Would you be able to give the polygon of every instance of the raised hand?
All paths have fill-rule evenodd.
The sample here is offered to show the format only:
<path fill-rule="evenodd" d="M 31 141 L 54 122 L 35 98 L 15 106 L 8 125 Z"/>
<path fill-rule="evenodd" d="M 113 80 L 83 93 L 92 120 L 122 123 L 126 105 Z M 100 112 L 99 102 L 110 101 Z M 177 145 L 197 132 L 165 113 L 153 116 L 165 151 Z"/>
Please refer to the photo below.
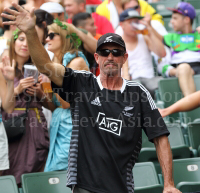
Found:
<path fill-rule="evenodd" d="M 15 75 L 15 62 L 13 59 L 12 64 L 11 66 L 10 64 L 10 60 L 8 56 L 4 56 L 2 59 L 2 64 L 1 71 L 4 77 L 7 82 L 10 81 L 14 81 Z"/>
<path fill-rule="evenodd" d="M 142 20 L 138 21 L 142 24 L 145 25 L 147 29 L 151 28 L 151 15 L 148 13 L 147 12 L 145 16 Z"/>
<path fill-rule="evenodd" d="M 19 11 L 12 10 L 8 8 L 5 8 L 4 11 L 5 11 L 11 14 L 12 15 L 10 15 L 3 13 L 2 12 L 1 16 L 9 19 L 12 21 L 3 22 L 4 25 L 15 25 L 21 30 L 26 33 L 27 32 L 32 29 L 35 28 L 36 18 L 36 16 L 34 14 L 34 8 L 31 9 L 31 12 L 29 12 L 17 4 L 16 3 L 12 3 L 12 6 L 16 8 Z"/>

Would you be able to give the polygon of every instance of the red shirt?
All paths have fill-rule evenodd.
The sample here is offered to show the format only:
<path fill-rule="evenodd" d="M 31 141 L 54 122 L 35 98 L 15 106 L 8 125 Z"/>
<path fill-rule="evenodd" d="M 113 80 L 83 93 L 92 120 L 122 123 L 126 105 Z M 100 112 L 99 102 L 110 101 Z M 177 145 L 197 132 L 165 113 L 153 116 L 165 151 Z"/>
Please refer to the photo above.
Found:
<path fill-rule="evenodd" d="M 103 35 L 107 33 L 114 33 L 114 30 L 111 23 L 110 22 L 106 17 L 98 15 L 98 14 L 94 12 L 91 14 L 93 19 L 94 19 L 95 25 L 97 26 L 97 30 L 96 33 Z M 72 23 L 72 19 L 68 19 L 66 20 L 68 23 Z"/>
<path fill-rule="evenodd" d="M 114 30 L 111 23 L 110 22 L 106 17 L 98 15 L 95 11 L 94 13 L 93 11 L 92 16 L 94 18 L 95 24 L 97 27 L 97 33 L 103 35 L 107 33 L 114 33 Z"/>
<path fill-rule="evenodd" d="M 100 0 L 86 0 L 86 4 L 92 4 L 95 5 L 93 4 L 98 5 L 102 3 L 102 1 Z"/>

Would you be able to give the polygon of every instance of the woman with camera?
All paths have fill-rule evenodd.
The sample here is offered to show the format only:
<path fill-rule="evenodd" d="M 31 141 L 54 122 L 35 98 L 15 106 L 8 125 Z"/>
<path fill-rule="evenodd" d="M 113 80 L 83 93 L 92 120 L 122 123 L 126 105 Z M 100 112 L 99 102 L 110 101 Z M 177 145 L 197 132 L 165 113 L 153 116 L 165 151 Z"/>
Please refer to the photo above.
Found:
<path fill-rule="evenodd" d="M 10 169 L 3 171 L 1 175 L 14 175 L 17 183 L 20 187 L 21 179 L 21 175 L 25 173 L 43 171 L 47 156 L 48 153 L 49 143 L 48 133 L 46 120 L 42 112 L 43 98 L 44 94 L 39 83 L 32 77 L 24 78 L 24 64 L 30 64 L 31 60 L 28 48 L 25 34 L 21 30 L 16 30 L 13 35 L 10 44 L 9 53 L 10 61 L 15 60 L 16 64 L 14 69 L 15 71 L 14 84 L 15 106 L 14 111 L 10 114 L 6 113 L 3 109 L 2 114 L 2 118 L 4 122 L 4 125 L 8 130 L 13 128 L 14 130 L 10 132 L 12 135 L 15 130 L 19 132 L 14 136 L 8 136 L 9 146 L 9 153 Z M 9 123 L 14 124 L 14 127 L 8 127 Z M 18 122 L 16 118 L 20 118 Z"/>

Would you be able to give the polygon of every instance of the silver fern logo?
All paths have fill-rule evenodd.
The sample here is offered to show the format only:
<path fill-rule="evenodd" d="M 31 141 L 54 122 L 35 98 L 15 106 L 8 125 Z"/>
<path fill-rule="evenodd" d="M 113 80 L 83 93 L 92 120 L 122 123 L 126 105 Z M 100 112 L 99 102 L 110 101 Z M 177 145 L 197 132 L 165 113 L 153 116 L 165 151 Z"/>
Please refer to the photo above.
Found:
<path fill-rule="evenodd" d="M 130 111 L 134 109 L 134 106 L 127 106 L 127 108 L 126 106 L 122 112 L 125 116 L 130 117 L 134 116 L 132 115 L 134 114 L 126 111 Z"/>
<path fill-rule="evenodd" d="M 128 111 L 133 109 L 135 107 L 131 106 L 128 106 L 123 109 L 126 111 Z"/>
<path fill-rule="evenodd" d="M 108 42 L 112 42 L 114 40 L 110 39 L 114 36 L 108 36 L 108 38 L 107 36 L 104 42 L 104 43 Z"/>

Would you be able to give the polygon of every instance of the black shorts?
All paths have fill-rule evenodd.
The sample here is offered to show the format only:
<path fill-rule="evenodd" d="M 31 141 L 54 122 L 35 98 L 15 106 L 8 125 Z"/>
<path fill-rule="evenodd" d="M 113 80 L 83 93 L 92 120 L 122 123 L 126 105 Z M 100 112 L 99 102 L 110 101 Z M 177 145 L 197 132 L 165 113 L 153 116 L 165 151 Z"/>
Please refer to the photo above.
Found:
<path fill-rule="evenodd" d="M 200 62 L 192 62 L 190 63 L 184 62 L 181 63 L 186 63 L 190 65 L 193 70 L 194 70 L 195 74 L 200 74 Z M 179 64 L 171 64 L 172 66 L 176 68 Z"/>

